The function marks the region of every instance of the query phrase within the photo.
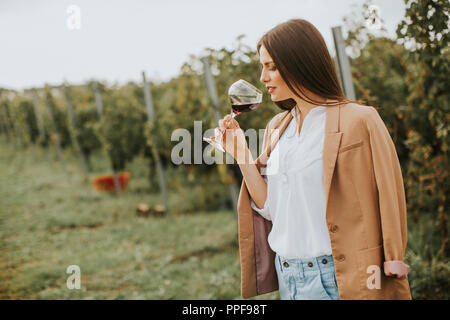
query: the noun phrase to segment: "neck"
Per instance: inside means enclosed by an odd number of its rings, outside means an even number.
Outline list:
[[[313,104],[306,101],[296,96],[292,98],[296,101],[296,105],[295,107],[300,111],[302,115],[306,115],[310,110],[318,106],[318,105]],[[328,99],[319,97],[319,96],[311,94],[307,95],[309,97],[315,101],[320,101],[318,102],[324,103],[328,101]]]

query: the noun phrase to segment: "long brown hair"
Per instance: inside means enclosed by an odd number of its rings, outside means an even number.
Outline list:
[[[308,21],[301,19],[292,19],[276,26],[263,35],[257,44],[257,52],[259,53],[261,46],[264,45],[274,62],[279,71],[281,76],[291,91],[300,98],[314,105],[325,105],[329,106],[338,105],[350,102],[362,104],[362,101],[356,101],[348,99],[345,95],[338,79],[334,64],[327,48],[325,41],[319,31]],[[281,101],[275,101],[275,103],[281,110],[290,110],[297,104],[293,98]],[[321,97],[338,101],[332,102],[319,102],[307,96],[302,87]]]

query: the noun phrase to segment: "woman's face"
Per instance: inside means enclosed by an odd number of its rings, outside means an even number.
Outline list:
[[[271,57],[265,47],[262,45],[259,52],[260,62],[262,66],[262,70],[261,74],[260,81],[263,82],[271,95],[272,101],[280,101],[295,97],[291,91],[282,78],[280,74]]]

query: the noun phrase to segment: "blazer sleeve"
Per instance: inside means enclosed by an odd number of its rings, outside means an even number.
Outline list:
[[[370,107],[369,115],[366,119],[366,123],[368,130],[375,177],[379,199],[379,204],[385,261],[392,261],[389,265],[396,264],[402,265],[407,245],[407,213],[404,186],[401,168],[394,143],[381,117],[375,108]]]

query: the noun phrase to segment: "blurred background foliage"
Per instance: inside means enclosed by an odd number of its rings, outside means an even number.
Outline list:
[[[157,147],[163,165],[170,193],[176,195],[173,207],[175,213],[194,213],[200,210],[230,209],[232,205],[225,187],[228,182],[240,186],[242,177],[237,164],[230,165],[232,179],[227,178],[222,168],[216,165],[196,164],[174,165],[171,160],[171,150],[177,142],[171,141],[172,132],[179,128],[187,129],[194,140],[194,121],[202,121],[203,131],[216,126],[212,104],[207,90],[200,58],[208,55],[219,96],[220,113],[224,115],[230,112],[227,94],[229,84],[242,78],[265,90],[259,79],[261,69],[255,49],[244,44],[244,35],[237,38],[233,49],[207,49],[197,56],[191,56],[181,69],[179,76],[163,83],[150,83],[154,107],[154,120],[147,119],[142,83],[132,82],[122,85],[97,82],[104,108],[102,117],[97,113],[92,80],[83,85],[64,84],[58,87],[47,86],[24,92],[1,89],[0,108],[1,121],[0,132],[10,141],[25,149],[35,146],[50,148],[58,139],[61,147],[75,153],[82,151],[88,159],[96,152],[102,152],[116,171],[123,171],[138,155],[145,158],[147,169],[148,193],[160,192],[151,149]],[[448,147],[449,95],[449,18],[450,6],[448,0],[405,0],[407,7],[404,18],[397,27],[396,37],[390,38],[381,32],[376,34],[367,28],[363,16],[354,14],[343,19],[347,34],[346,40],[357,98],[377,107],[395,143],[402,169],[407,197],[409,238],[406,261],[412,267],[409,278],[414,299],[450,299],[450,274],[448,233],[449,183]],[[263,103],[256,113],[238,115],[238,120],[242,129],[264,129],[268,121],[280,111],[271,103],[269,95],[264,95]],[[43,137],[39,133],[39,125],[34,111],[36,107],[42,118],[45,131]],[[68,103],[73,107],[73,122],[69,118]],[[202,151],[208,145],[202,141]],[[36,101],[32,97],[32,92],[36,93]],[[89,169],[96,165],[89,162]]]

